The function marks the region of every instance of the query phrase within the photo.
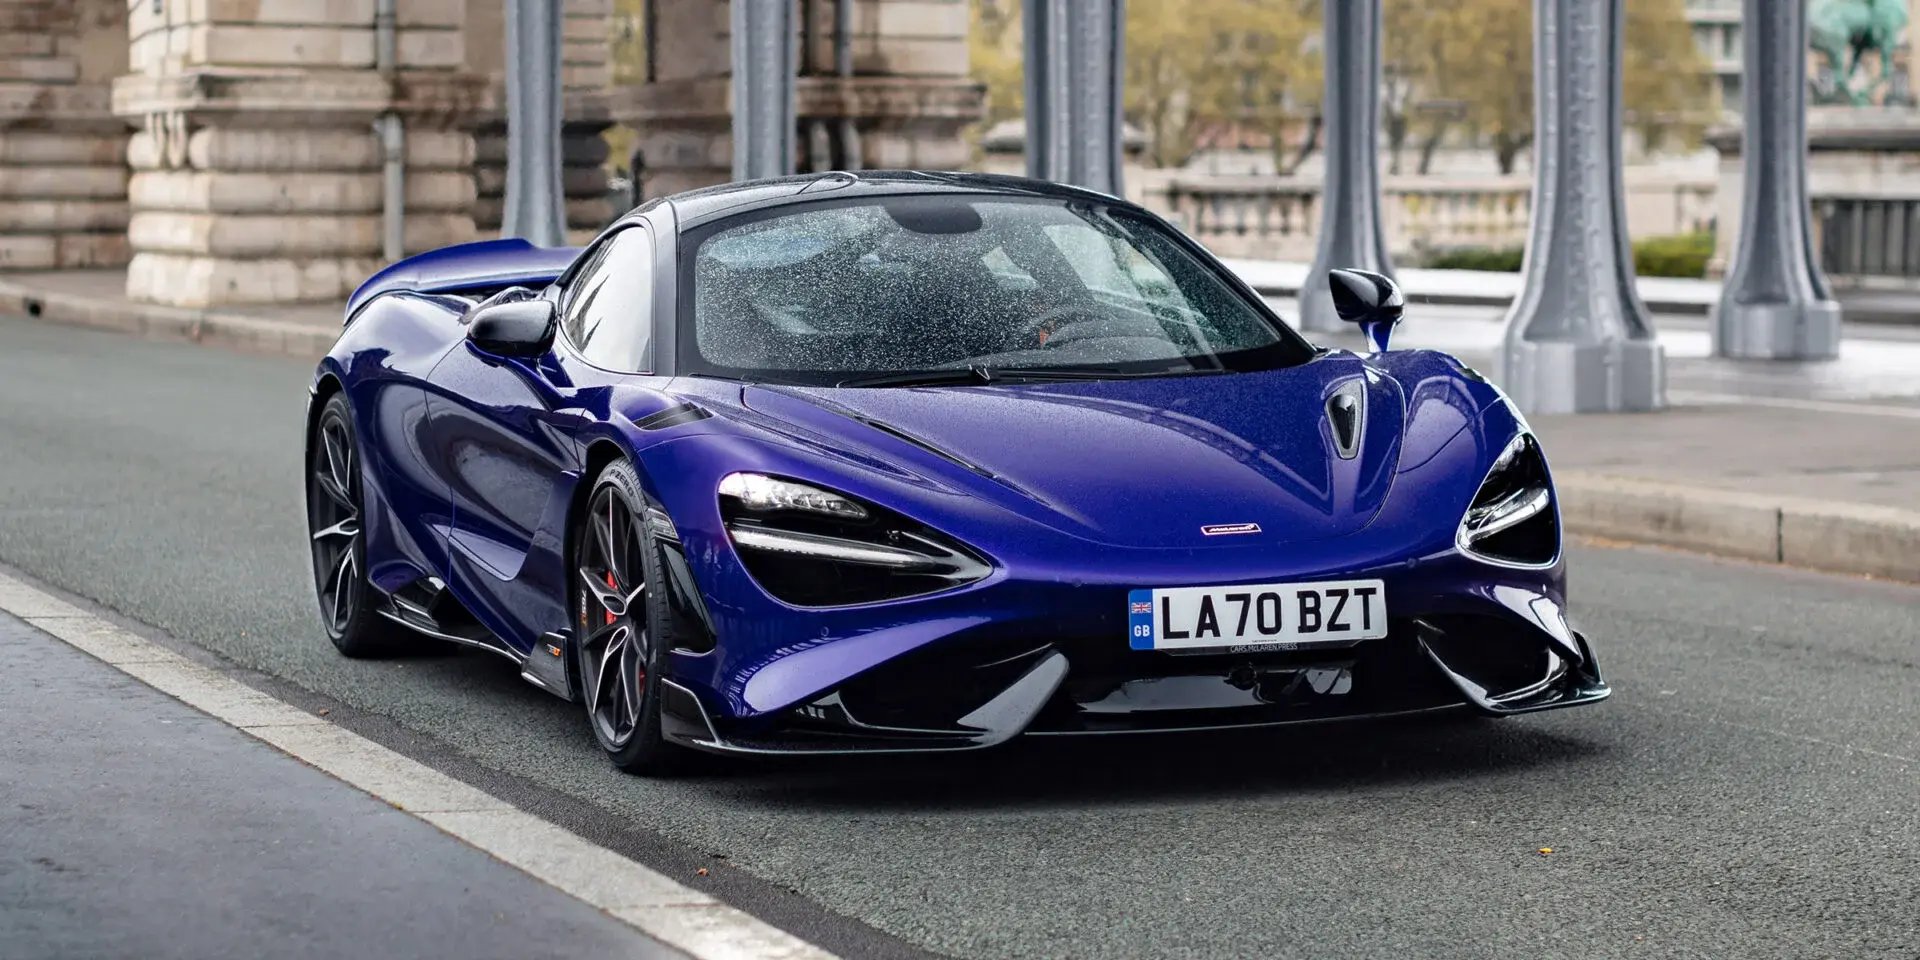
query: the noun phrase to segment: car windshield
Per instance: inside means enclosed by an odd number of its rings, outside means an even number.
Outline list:
[[[691,373],[781,383],[870,385],[1171,375],[1271,368],[1304,362],[1312,348],[1155,221],[1112,205],[1029,198],[939,195],[814,204],[796,211],[731,219],[691,236],[682,287],[692,293],[683,306],[682,366]]]

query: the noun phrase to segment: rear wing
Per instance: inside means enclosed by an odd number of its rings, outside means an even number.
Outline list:
[[[348,323],[363,305],[383,294],[402,291],[441,294],[486,295],[511,286],[543,286],[558,278],[581,252],[579,247],[538,247],[518,237],[444,247],[395,262],[371,276],[349,298],[346,313]]]

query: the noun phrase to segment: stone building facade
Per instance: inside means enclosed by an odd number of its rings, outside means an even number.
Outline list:
[[[124,0],[0,0],[0,269],[41,269],[119,265],[128,259],[127,128],[109,109],[110,84],[127,71],[128,53]]]
[[[396,252],[409,253],[493,235],[500,221],[505,159],[505,30],[502,0],[0,0],[0,269],[49,269],[127,265],[127,293],[134,299],[185,306],[339,299]],[[644,12],[649,60],[638,83],[614,86],[607,56],[611,0],[562,0],[565,184],[571,234],[583,240],[617,213],[607,191],[605,129],[614,122],[636,128],[647,196],[726,179],[730,169],[728,0],[649,0]],[[854,0],[844,56],[835,38],[835,0],[795,0],[802,55],[800,167],[957,166],[968,160],[960,130],[979,116],[982,92],[967,78],[967,0]]]
[[[836,0],[796,0],[798,92],[797,171],[879,168],[947,169],[969,165],[971,153],[960,132],[983,116],[984,92],[969,76],[968,0],[852,0],[845,50],[835,31]],[[711,0],[652,0],[642,82],[612,91],[612,118],[638,131],[639,196],[653,197],[727,180],[731,169],[730,22],[728,3]]]

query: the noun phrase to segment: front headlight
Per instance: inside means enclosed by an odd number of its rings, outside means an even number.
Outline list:
[[[748,510],[758,512],[790,510],[855,521],[866,520],[869,515],[865,508],[844,496],[801,483],[753,473],[735,473],[722,478],[718,491],[721,496],[732,498]]]
[[[1496,459],[1460,523],[1456,536],[1456,546],[1467,554],[1496,563],[1527,566],[1545,566],[1557,560],[1561,538],[1545,462],[1536,440],[1527,432],[1517,435]]]
[[[985,577],[992,570],[986,561],[959,543],[908,518],[836,492],[792,480],[751,473],[736,473],[723,478],[717,490],[727,533],[749,574],[771,595],[793,605],[818,607],[850,605],[911,597],[956,587]]]

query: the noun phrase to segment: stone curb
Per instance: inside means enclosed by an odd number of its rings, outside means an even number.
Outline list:
[[[1556,476],[1567,530],[1576,534],[1674,547],[1752,560],[1920,583],[1920,513],[1891,508],[1762,495],[1568,470]],[[155,340],[184,341],[312,360],[324,355],[337,337],[337,330],[218,311],[129,303],[121,300],[36,289],[12,280],[0,279],[0,312],[24,314],[54,322],[130,332]]]
[[[1555,477],[1567,530],[1576,534],[1668,546],[1764,562],[1920,584],[1920,512],[1878,506],[1749,493],[1566,470]]]
[[[133,303],[117,299],[41,289],[9,279],[0,279],[0,312],[29,316],[48,321],[132,333],[151,340],[180,341],[224,347],[241,351],[316,360],[325,354],[339,335],[338,328],[273,320],[230,312]]]

